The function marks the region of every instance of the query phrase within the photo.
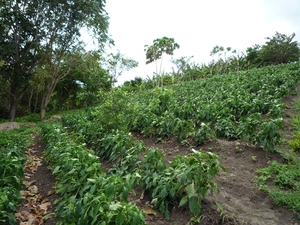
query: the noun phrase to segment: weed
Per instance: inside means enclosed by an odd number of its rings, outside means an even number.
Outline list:
[[[224,210],[222,206],[218,203],[215,201],[214,202],[217,207],[217,211],[221,214],[220,215],[222,221],[222,225],[225,221],[226,215]]]
[[[252,161],[256,162],[257,160],[257,156],[251,156]]]

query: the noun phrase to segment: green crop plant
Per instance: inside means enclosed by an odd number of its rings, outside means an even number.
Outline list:
[[[151,149],[142,162],[139,173],[141,177],[141,183],[144,190],[150,192],[152,199],[151,204],[157,209],[163,213],[167,219],[170,217],[170,206],[175,205],[181,206],[188,204],[191,212],[195,215],[199,215],[201,208],[201,199],[205,198],[208,191],[218,190],[217,184],[211,181],[219,172],[220,168],[225,169],[219,164],[218,156],[212,153],[193,150],[193,154],[190,156],[178,156],[173,159],[169,166],[166,166],[163,161],[163,155],[159,153],[157,149]]]
[[[137,224],[145,224],[144,215],[137,207],[128,201],[128,194],[132,191],[135,177],[131,178],[127,178],[128,183],[124,178],[117,176],[107,176],[104,172],[98,158],[92,150],[88,150],[84,146],[72,141],[67,132],[60,124],[44,124],[41,129],[42,136],[47,145],[45,152],[45,159],[52,164],[51,168],[56,177],[57,181],[56,187],[57,191],[62,197],[56,201],[56,216],[62,220],[57,224],[72,224],[76,223],[85,224]]]
[[[16,212],[21,198],[20,191],[22,188],[22,180],[24,176],[25,149],[25,148],[29,146],[31,142],[28,141],[32,139],[30,135],[33,130],[24,128],[19,130],[11,131],[0,133],[0,139],[3,145],[3,146],[0,150],[0,211],[0,224],[16,224],[16,220],[14,214]]]
[[[218,190],[218,185],[211,180],[220,172],[220,168],[225,171],[225,168],[219,163],[218,156],[210,152],[197,151],[193,150],[193,154],[190,156],[178,156],[171,162],[170,166],[176,170],[181,172],[179,181],[182,186],[183,190],[186,191],[187,195],[183,196],[180,201],[179,206],[181,206],[187,203],[189,204],[190,211],[196,215],[200,214],[201,199],[205,198],[208,191],[212,193],[215,189]]]
[[[197,132],[194,132],[193,137],[193,139],[196,145],[200,145],[203,144],[208,141],[214,138],[215,135],[213,130],[211,129],[210,124],[201,123],[201,127],[199,128]]]

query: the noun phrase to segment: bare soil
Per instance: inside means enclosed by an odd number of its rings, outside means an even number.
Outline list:
[[[156,215],[146,215],[146,221],[151,225],[157,225],[161,224],[172,225],[200,224],[207,225],[215,225],[219,224],[232,225],[300,225],[300,221],[293,212],[283,207],[276,206],[268,196],[262,191],[260,191],[254,181],[257,168],[267,167],[272,160],[284,161],[279,153],[272,153],[267,157],[265,152],[261,149],[248,143],[244,143],[239,141],[229,141],[216,139],[194,149],[200,149],[210,151],[219,155],[221,164],[226,168],[226,172],[222,172],[213,180],[219,185],[220,193],[209,194],[202,202],[202,208],[201,223],[190,223],[192,216],[186,207],[179,208],[175,207],[171,210],[171,216],[170,220],[165,220],[160,213],[156,212]],[[156,138],[146,138],[135,132],[135,139],[143,140],[148,148],[157,148],[164,152],[166,163],[172,160],[172,158],[180,154],[191,154],[191,146],[186,146],[179,144],[175,138],[164,139],[158,143]],[[47,164],[42,160],[41,164],[30,178],[37,185],[40,195],[50,201],[51,205],[48,209],[48,213],[53,213],[55,208],[53,202],[58,196],[55,194],[48,196],[47,195],[53,188],[56,180],[47,168]],[[285,98],[285,102],[288,107],[285,111],[284,115],[285,123],[285,129],[282,133],[284,138],[290,138],[293,134],[293,130],[291,124],[291,118],[295,111],[293,106],[298,97],[296,94]],[[141,209],[148,210],[152,208],[149,205],[149,196],[145,195],[142,200],[138,189],[137,194],[133,202],[138,205]],[[37,156],[42,158],[42,153],[44,146],[40,141],[38,137],[35,137],[35,141],[31,148],[34,148]],[[58,220],[52,217],[42,223],[49,225],[54,224]],[[290,147],[284,142],[279,148],[281,152],[288,151]],[[103,162],[103,165],[109,166],[109,163]],[[25,203],[21,208],[27,207]]]

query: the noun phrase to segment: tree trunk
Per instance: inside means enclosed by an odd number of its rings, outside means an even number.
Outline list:
[[[56,74],[50,83],[48,83],[47,87],[45,89],[44,93],[42,95],[41,107],[40,112],[40,119],[43,120],[45,118],[46,108],[51,98],[53,92],[58,82],[61,77]]]
[[[40,118],[42,121],[45,117],[46,109],[47,108],[42,106],[40,110]]]
[[[9,114],[9,122],[14,122],[15,120],[17,108],[18,102],[16,101],[14,101],[10,103]]]
[[[50,100],[50,96],[51,96],[53,91],[48,90],[50,91],[46,92],[42,95],[42,99],[40,113],[40,119],[43,120],[45,118],[46,108]]]
[[[32,113],[32,109],[31,102],[32,104],[33,91],[32,92],[31,90],[30,95],[28,102],[28,109],[29,113]]]
[[[36,113],[38,102],[38,100],[39,94],[37,90],[36,97],[34,107],[34,109],[33,113]]]
[[[14,122],[16,117],[17,107],[19,103],[25,92],[25,87],[18,95],[17,86],[17,78],[16,74],[14,74],[12,82],[10,86],[10,99],[9,116],[9,120],[10,122]]]

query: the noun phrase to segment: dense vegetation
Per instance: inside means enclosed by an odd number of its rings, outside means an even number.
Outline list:
[[[79,143],[84,143],[92,149],[103,160],[108,160],[114,162],[114,166],[110,167],[109,174],[128,181],[134,179],[139,180],[128,183],[142,185],[144,191],[150,192],[153,206],[168,218],[170,214],[169,205],[181,206],[188,203],[191,212],[196,215],[200,213],[198,201],[206,196],[206,192],[217,187],[211,180],[218,172],[218,159],[215,154],[207,152],[195,152],[189,156],[176,157],[168,166],[164,164],[163,157],[156,149],[149,150],[142,159],[138,156],[145,151],[142,143],[134,141],[130,131],[137,131],[146,136],[156,136],[158,141],[162,138],[176,135],[179,142],[193,146],[201,144],[216,137],[230,139],[241,139],[258,145],[268,152],[276,150],[275,145],[280,143],[281,137],[279,131],[283,124],[282,112],[285,107],[283,103],[283,97],[293,92],[300,81],[299,76],[299,62],[277,66],[271,66],[238,73],[234,73],[181,84],[132,94],[125,93],[120,90],[116,90],[108,95],[104,94],[100,96],[103,102],[100,106],[88,109],[79,113],[70,114],[63,117],[63,126],[73,133]],[[200,170],[199,165],[204,165]]]
[[[299,80],[299,62],[277,66],[271,66],[247,71],[208,78],[191,82],[187,82],[164,88],[157,88],[152,90],[130,94],[117,90],[107,95],[101,95],[103,103],[96,107],[87,109],[85,113],[76,115],[84,120],[85,127],[81,131],[88,132],[86,136],[88,144],[93,142],[89,139],[98,134],[116,132],[116,130],[131,131],[138,131],[147,136],[156,136],[157,138],[168,137],[176,135],[179,143],[192,138],[194,144],[201,144],[216,136],[230,140],[235,139],[249,140],[268,151],[274,151],[274,144],[278,142],[280,138],[278,130],[282,128],[282,111],[285,107],[282,98],[295,88]],[[73,123],[74,126],[80,127],[80,123]],[[74,121],[78,121],[77,117]]]
[[[105,1],[92,0],[86,5],[84,0],[64,1],[59,0],[55,2],[47,0],[33,2],[23,1],[0,1],[0,27],[2,31],[0,35],[0,99],[2,103],[0,107],[0,118],[13,120],[17,117],[32,113],[39,113],[41,120],[45,118],[46,111],[53,110],[68,110],[98,105],[97,91],[110,91],[123,71],[127,71],[139,65],[136,61],[123,55],[119,51],[115,54],[105,54],[104,47],[113,44],[113,40],[108,36],[109,18],[105,8]],[[247,48],[246,52],[241,52],[230,47],[214,46],[211,52],[211,61],[207,64],[199,64],[191,61],[192,56],[171,59],[174,66],[173,71],[169,73],[162,73],[161,69],[157,70],[153,77],[144,79],[137,77],[133,80],[124,83],[123,88],[128,91],[153,88],[217,75],[263,67],[263,66],[294,62],[299,60],[300,54],[299,43],[293,40],[296,34],[287,35],[278,32],[272,37],[268,37],[266,42],[263,46],[256,45]],[[173,38],[164,37],[154,40],[152,46],[145,45],[146,63],[157,62],[164,54],[173,55],[174,51],[180,47]],[[100,48],[88,53],[80,39],[82,29],[91,30],[99,44]]]
[[[299,129],[300,131],[299,108],[300,100],[296,103],[297,114],[293,115],[293,125],[296,132],[292,140],[289,141],[289,143],[291,150],[283,154],[284,159],[284,163],[278,163],[277,161],[273,161],[268,167],[259,169],[257,171],[258,174],[255,178],[258,185],[259,189],[266,191],[276,204],[282,206],[287,207],[292,210],[300,217],[300,187],[299,183],[300,179],[300,161],[299,157],[300,143]]]
[[[300,81],[300,44],[293,40],[295,36],[277,33],[272,37],[268,37],[264,46],[254,45],[244,53],[217,45],[211,51],[212,60],[207,65],[191,62],[192,57],[173,58],[174,70],[169,73],[156,72],[152,78],[143,79],[138,77],[118,87],[113,86],[122,72],[138,66],[137,61],[125,57],[121,53],[104,55],[104,45],[114,44],[108,34],[109,18],[105,10],[105,0],[91,0],[88,5],[85,0],[63,1],[22,1],[0,1],[0,102],[0,119],[12,121],[26,115],[37,123],[37,112],[44,120],[46,110],[58,111],[76,109],[82,110],[65,113],[61,122],[41,125],[41,134],[47,146],[45,155],[58,182],[56,188],[61,197],[57,202],[56,215],[61,219],[60,224],[145,224],[144,212],[129,201],[137,187],[150,194],[153,207],[169,219],[171,206],[187,206],[193,216],[201,214],[200,202],[208,192],[218,190],[218,185],[211,180],[223,169],[216,154],[194,149],[202,144],[216,138],[247,141],[262,148],[267,155],[276,151],[276,145],[281,143],[280,131],[283,127],[284,96],[295,93]],[[25,149],[29,144],[31,130],[22,130],[15,132],[0,133],[0,223],[16,224],[13,213],[18,206],[24,173]],[[299,214],[299,162],[300,136],[298,132],[290,143],[294,152],[284,154],[285,163],[272,162],[269,167],[258,170],[257,182],[260,188],[268,193],[277,204],[287,206]],[[164,161],[164,155],[156,149],[146,149],[143,142],[137,142],[131,132],[137,132],[147,137],[155,137],[159,143],[163,138],[176,136],[179,143],[191,147],[191,154],[187,156],[177,156],[167,165]],[[164,37],[153,41],[153,45],[145,45],[146,63],[156,62],[165,54],[173,55],[173,51],[180,47],[173,38]],[[100,49],[87,52],[79,40],[81,28],[91,29],[99,43]],[[105,173],[100,160],[112,161],[110,169]],[[295,130],[299,131],[299,120],[295,117]]]
[[[0,224],[16,224],[16,220],[14,214],[20,202],[21,196],[20,191],[22,188],[24,174],[25,150],[30,144],[32,129],[22,129],[15,131],[4,132],[0,133],[0,199]]]
[[[123,224],[125,220],[130,224],[145,224],[144,212],[130,202],[136,187],[141,187],[144,193],[149,193],[151,197],[151,204],[168,218],[170,217],[170,205],[179,207],[187,205],[192,215],[198,216],[201,212],[199,201],[206,197],[208,191],[218,190],[218,185],[211,180],[223,169],[216,154],[193,149],[197,146],[215,138],[238,139],[251,142],[265,150],[267,154],[276,151],[275,145],[281,142],[280,131],[283,124],[282,111],[286,107],[282,97],[295,92],[300,80],[300,62],[278,65],[214,76],[170,86],[132,93],[119,89],[109,92],[103,91],[98,93],[97,100],[100,104],[94,107],[88,107],[84,110],[67,113],[62,117],[62,124],[50,123],[42,125],[41,133],[47,145],[45,155],[58,181],[56,188],[61,197],[57,202],[56,214],[61,220],[60,224],[71,224],[76,221],[88,224]],[[272,163],[269,168],[259,170],[258,182],[262,182],[259,187],[271,194],[277,204],[287,205],[295,211],[299,211],[297,198],[282,192],[280,188],[293,188],[292,195],[298,191],[297,186],[290,186],[297,184],[297,174],[298,156],[286,155],[287,165]],[[167,166],[164,161],[164,155],[156,149],[146,149],[143,143],[135,140],[131,132],[138,132],[146,136],[156,137],[158,142],[165,137],[176,136],[180,144],[191,145],[191,155],[175,157]],[[23,147],[27,142],[21,138],[19,147],[14,147],[20,150],[20,159],[12,160],[10,155],[14,150],[5,148],[0,151],[10,158],[1,157],[4,166],[18,166],[20,170],[19,176],[22,176]],[[2,220],[14,225],[13,212],[19,199],[9,199],[3,194]],[[273,173],[277,174],[274,183],[280,187],[273,190],[264,183],[273,177]],[[5,183],[1,188],[8,186],[19,192],[21,181],[19,177],[14,184]],[[102,159],[114,163],[106,173],[101,164]],[[297,151],[297,137],[290,145]],[[9,147],[10,140],[4,137],[5,141]],[[5,173],[4,181],[11,177]],[[12,136],[8,132],[1,135]]]

